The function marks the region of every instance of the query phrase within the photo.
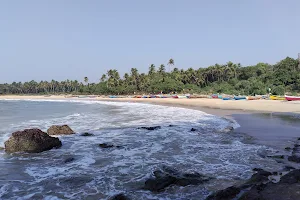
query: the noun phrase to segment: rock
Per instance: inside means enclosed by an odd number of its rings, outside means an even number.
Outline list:
[[[286,171],[294,170],[295,168],[291,166],[285,166],[284,169]]]
[[[110,200],[128,200],[130,199],[123,194],[118,194],[110,198],[108,199]]]
[[[48,134],[38,129],[26,129],[23,131],[19,131],[12,133],[12,135],[5,143],[5,151],[9,153],[18,152],[38,153],[44,151],[49,150],[53,148],[58,148],[62,145],[61,141],[57,138],[49,136]]]
[[[237,187],[233,186],[230,187],[223,190],[221,190],[207,197],[206,200],[229,200],[234,199],[234,197],[240,193],[241,189]]]
[[[198,173],[181,173],[172,169],[165,167],[164,166],[163,170],[157,170],[153,172],[155,178],[151,178],[145,181],[144,189],[149,190],[153,192],[159,192],[172,185],[184,186],[191,185],[196,185],[201,184],[210,180],[211,178],[200,174]]]
[[[60,126],[58,125],[54,125],[50,127],[47,131],[48,134],[51,135],[66,135],[75,134],[75,133],[68,125],[64,125]]]
[[[266,157],[277,159],[284,159],[284,155],[271,155],[273,156],[268,156]]]
[[[103,144],[99,144],[99,147],[104,148],[110,148],[114,147],[114,145],[105,143],[101,143]]]
[[[286,146],[285,150],[289,151],[293,149],[291,147],[287,147]]]
[[[94,136],[94,134],[86,132],[84,133],[83,133],[79,136],[86,136],[84,137],[90,136]]]
[[[268,178],[271,174],[272,176],[272,173],[264,170],[260,170],[255,174],[253,174],[251,178],[246,182],[245,186],[254,185],[260,184],[266,182],[270,180]]]
[[[193,128],[189,131],[193,132],[196,131],[196,130],[197,129]]]
[[[76,159],[72,157],[71,157],[66,159],[65,158],[64,163],[68,163],[74,161]]]
[[[294,170],[290,172],[282,177],[281,178],[280,183],[287,183],[289,184],[300,183],[300,170],[298,169],[299,170]],[[300,190],[300,186],[299,184],[299,188]]]
[[[155,178],[153,179],[148,179],[145,183],[144,189],[149,190],[153,192],[158,192],[175,183],[176,182],[176,178],[168,175],[169,176]]]
[[[155,130],[161,129],[161,126],[155,126],[151,127],[142,127],[138,128],[140,129],[152,130],[150,131]]]
[[[288,159],[289,161],[297,163],[300,163],[300,157],[299,157],[295,155],[291,155],[293,156],[289,156]]]
[[[235,129],[231,126],[226,127],[223,131],[224,132],[229,132],[234,130]]]

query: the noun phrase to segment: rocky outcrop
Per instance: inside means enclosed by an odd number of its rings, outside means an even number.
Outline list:
[[[211,178],[198,173],[181,173],[167,167],[163,167],[163,169],[161,170],[157,170],[153,172],[155,178],[151,178],[145,181],[145,185],[144,185],[143,189],[152,191],[153,192],[159,192],[172,185],[184,186],[191,185],[196,185],[201,184],[210,180]]]
[[[24,131],[20,131],[12,133],[12,135],[5,143],[5,151],[9,153],[20,152],[37,153],[59,147],[62,145],[61,141],[57,138],[49,136],[48,134],[38,129],[25,129]]]
[[[300,170],[294,170],[281,177],[280,181],[277,183],[272,182],[268,177],[273,174],[264,170],[260,170],[255,174],[244,184],[237,186],[233,186],[228,188],[224,190],[221,190],[207,197],[207,200],[228,200],[232,199],[247,200],[289,200],[300,199],[300,192],[299,194],[300,186]],[[279,173],[272,173],[277,174]]]
[[[48,134],[51,135],[66,135],[75,134],[75,133],[68,125],[64,125],[60,126],[58,125],[54,125],[50,127],[47,131]]]

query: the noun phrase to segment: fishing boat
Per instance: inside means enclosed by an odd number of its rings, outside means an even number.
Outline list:
[[[257,96],[249,96],[248,95],[247,100],[259,100],[261,98]]]
[[[300,96],[289,96],[285,95],[285,99],[288,101],[300,101]]]
[[[285,100],[286,98],[282,96],[276,96],[274,95],[269,97],[271,98],[269,99],[274,100]]]
[[[142,96],[140,95],[136,95],[135,98],[142,98]]]
[[[108,97],[110,98],[119,98],[116,96],[112,95],[110,96]]]
[[[224,97],[221,99],[226,100],[232,100],[234,98],[228,97]]]
[[[218,95],[216,94],[212,94],[211,97],[215,99],[219,98],[218,97]]]
[[[149,97],[145,95],[140,98],[149,98]]]
[[[237,100],[246,100],[246,97],[244,96],[234,96],[234,99]]]

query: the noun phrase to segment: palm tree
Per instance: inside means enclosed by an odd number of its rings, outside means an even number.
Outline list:
[[[168,64],[169,68],[169,72],[171,72],[171,66],[174,66],[174,61],[171,57],[171,60],[170,58]]]
[[[164,74],[165,72],[165,66],[162,64],[161,64],[158,70],[159,74]]]
[[[155,66],[156,65],[152,64],[151,65],[149,68],[148,76],[149,75],[150,76],[154,75],[156,70],[155,71]]]
[[[84,77],[84,82],[87,83],[88,83],[89,80],[88,77]]]
[[[100,77],[100,82],[105,82],[107,78],[106,75],[107,74],[103,74],[101,78]]]

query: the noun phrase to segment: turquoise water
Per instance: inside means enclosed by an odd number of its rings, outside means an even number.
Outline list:
[[[263,150],[271,152],[275,150],[260,145],[244,143],[245,136],[237,134],[231,134],[221,133],[223,129],[229,126],[239,126],[233,122],[199,111],[188,109],[131,103],[123,103],[67,100],[61,101],[38,100],[16,101],[4,100],[0,102],[0,146],[4,146],[4,142],[12,132],[29,128],[39,128],[45,132],[52,124],[68,124],[78,135],[60,136],[63,146],[59,149],[55,149],[37,154],[30,154],[22,153],[10,155],[0,150],[0,199],[106,199],[115,194],[124,193],[132,199],[203,199],[212,191],[229,185],[249,177],[252,173],[251,168],[258,167],[275,170],[281,166],[273,160],[259,157],[257,152]],[[141,189],[146,179],[152,176],[152,171],[165,165],[183,172],[198,172],[214,177],[212,181],[202,185],[182,187],[173,186],[160,193],[153,193]],[[101,149],[97,145],[101,143],[112,143],[123,148]],[[158,126],[163,128],[153,131],[137,129],[141,126]],[[79,134],[87,131],[92,133],[96,136],[82,138]],[[65,158],[74,158],[74,162],[64,163]],[[191,132],[190,128],[197,128],[196,132]]]

